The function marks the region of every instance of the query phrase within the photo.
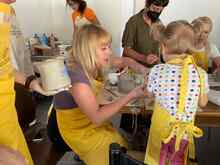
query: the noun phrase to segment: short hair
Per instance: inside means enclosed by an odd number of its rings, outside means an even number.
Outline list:
[[[191,25],[191,24],[184,20],[178,20],[180,21],[175,21],[168,24],[164,31],[163,31],[161,39],[161,42],[167,47],[170,54],[181,54],[185,53],[190,54],[194,51],[194,46],[195,42],[194,35],[194,31]]]
[[[152,4],[157,5],[155,6],[160,6],[165,7],[169,4],[169,0],[146,0],[146,6],[148,7]]]
[[[78,3],[79,5],[78,11],[82,14],[83,14],[87,6],[87,5],[86,1],[82,0],[66,0],[66,5],[67,3],[70,7],[70,2]]]
[[[96,66],[97,62],[96,50],[99,46],[108,44],[112,42],[111,36],[105,29],[98,25],[91,24],[87,24],[87,25],[82,26],[76,33],[73,38],[73,48],[72,57],[74,62],[80,64],[82,67],[89,80],[93,87],[94,87],[93,81],[97,75],[98,70]],[[74,64],[73,67],[71,68],[74,68]]]
[[[199,17],[193,20],[192,23],[191,23],[195,32],[201,32],[203,30],[204,26],[207,26],[208,24],[209,28],[209,32],[211,32],[213,27],[213,23],[211,19],[209,17],[205,16],[201,17]]]
[[[150,31],[150,34],[152,38],[156,41],[160,42],[161,40],[161,34],[164,32],[165,28],[165,27],[161,21],[156,21],[156,22],[152,24]]]

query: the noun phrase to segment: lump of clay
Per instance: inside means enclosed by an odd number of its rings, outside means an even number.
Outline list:
[[[121,76],[120,74],[118,81],[119,79],[118,84],[118,88],[119,92],[127,94],[128,93],[137,86],[136,85],[136,84],[132,76],[128,74],[122,74]]]

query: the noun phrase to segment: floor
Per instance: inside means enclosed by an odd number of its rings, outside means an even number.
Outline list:
[[[50,141],[47,136],[47,132],[46,128],[47,124],[47,116],[49,108],[51,104],[51,98],[43,98],[38,101],[37,112],[36,111],[37,124],[37,130],[40,130],[42,137],[43,135],[43,140],[41,141],[33,141],[29,140],[28,143],[31,154],[35,165],[82,165],[82,163],[74,160],[74,153],[72,152],[67,152],[65,153],[60,151],[53,147],[52,143]]]
[[[29,146],[35,165],[81,165],[82,163],[74,160],[74,153],[70,152],[65,153],[57,151],[58,150],[54,149],[52,145],[47,136],[46,130],[47,120],[47,112],[49,108],[51,101],[50,97],[49,99],[44,99],[39,102],[37,109],[37,114],[36,114],[38,121],[39,129],[43,130],[42,133],[44,137],[44,140],[35,142],[30,141],[28,142]],[[196,140],[196,144],[197,158],[199,162],[198,164],[201,165],[219,165],[220,163],[219,164],[220,157],[219,159],[220,151],[220,128],[203,128],[204,132],[204,136],[200,139]]]

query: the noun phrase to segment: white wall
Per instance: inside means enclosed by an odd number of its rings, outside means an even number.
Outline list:
[[[145,4],[145,0],[133,0],[135,1],[134,12],[137,13],[142,9],[144,8]]]
[[[17,2],[13,5],[16,11],[18,19],[20,22],[21,27],[24,33],[25,37],[29,37],[33,35],[35,33],[46,33],[50,36],[50,33],[54,33],[60,40],[65,41],[70,41],[72,38],[72,28],[71,11],[68,7],[66,9],[65,0],[17,0]]]
[[[66,0],[49,0],[52,4],[51,9],[52,7],[52,18],[51,18],[53,21],[52,29],[58,37],[60,39],[64,41],[70,41],[72,40],[73,26],[72,22],[72,18],[71,13],[72,15],[72,10],[70,7],[66,6]],[[92,6],[93,4],[93,0],[87,0],[88,6]]]
[[[121,2],[118,0],[93,0],[94,4],[93,8],[95,11],[99,20],[104,28],[112,34],[113,39],[112,48],[113,46],[113,51],[118,54],[120,51],[120,42],[121,30],[120,32],[121,24],[121,7],[122,9]]]
[[[33,33],[42,33],[46,32],[47,34],[54,33],[60,40],[70,42],[72,39],[72,34],[73,30],[71,14],[72,13],[71,8],[67,7],[66,6],[66,0],[17,0],[17,2],[13,5],[16,11],[18,19],[20,22],[21,27],[24,33],[25,37],[29,37],[33,35]],[[87,2],[89,6],[93,6],[93,0],[87,0]]]
[[[47,6],[50,7],[51,7],[52,14],[51,21],[52,30],[59,39],[63,41],[71,41],[72,39],[73,26],[72,22],[71,13],[72,13],[71,8],[67,7],[66,4],[66,0],[48,0],[51,1],[51,6]]]
[[[162,14],[161,19],[165,24],[166,24],[172,21],[180,19],[184,19],[190,21],[190,22],[197,17],[202,16],[207,16],[211,17],[214,23],[214,28],[210,36],[210,40],[216,44],[220,49],[220,41],[219,37],[220,33],[220,18],[219,11],[220,1],[218,0],[170,0],[169,4]],[[136,6],[135,10],[136,12],[143,8],[145,0],[135,0],[136,2]]]
[[[48,32],[52,31],[52,20],[51,1],[49,0],[16,0],[18,1],[14,4],[13,5],[16,11],[18,19],[20,22],[21,27],[25,35],[26,36],[30,36],[35,32]]]
[[[19,20],[24,32],[25,36],[30,37],[34,32],[41,33],[45,32],[48,33],[53,32],[62,40],[67,41],[71,41],[72,37],[72,30],[71,9],[65,7],[65,0],[17,0],[16,4],[14,4],[17,14]],[[113,38],[113,50],[116,54],[120,54],[122,50],[121,47],[121,37],[125,24],[128,19],[132,14],[137,12],[144,7],[145,0],[87,0],[88,6],[94,9],[100,21],[105,28],[112,34]],[[206,15],[211,17],[214,22],[214,28],[210,38],[214,42],[220,47],[220,40],[218,39],[218,35],[220,32],[220,16],[217,14],[219,9],[220,4],[220,0],[212,0],[211,2],[208,0],[170,0],[170,3],[163,13],[161,17],[162,21],[166,24],[171,21],[178,19],[186,19],[189,21],[197,17]]]

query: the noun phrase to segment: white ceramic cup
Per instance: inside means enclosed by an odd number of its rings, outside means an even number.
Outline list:
[[[108,76],[109,81],[111,85],[116,85],[118,81],[118,73],[109,73]]]

